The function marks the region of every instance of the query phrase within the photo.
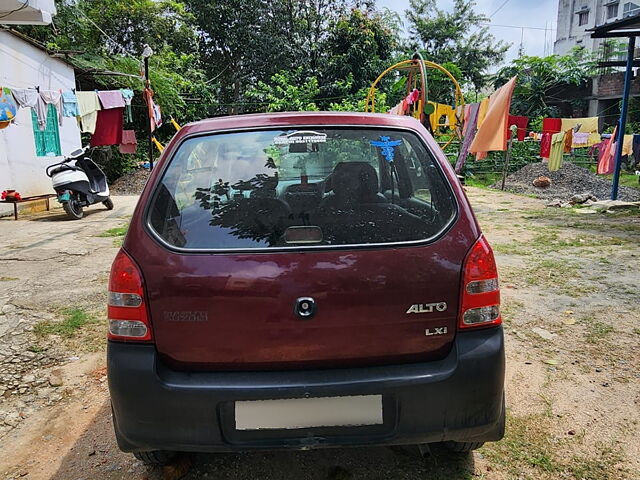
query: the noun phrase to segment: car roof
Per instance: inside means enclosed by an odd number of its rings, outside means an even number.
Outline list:
[[[419,121],[411,117],[388,114],[353,112],[281,112],[277,113],[269,113],[223,116],[190,123],[184,126],[177,136],[182,137],[186,135],[224,130],[229,130],[264,127],[315,125],[348,126],[370,126],[410,128],[414,130],[418,129],[422,126]]]

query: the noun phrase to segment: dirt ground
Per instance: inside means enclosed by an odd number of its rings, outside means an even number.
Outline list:
[[[507,353],[507,433],[504,439],[468,455],[457,456],[435,449],[423,459],[407,448],[380,448],[212,455],[182,455],[174,466],[149,470],[130,455],[118,452],[112,431],[104,364],[104,308],[109,267],[135,203],[135,197],[114,197],[115,211],[92,207],[83,221],[66,221],[60,211],[13,220],[0,218],[0,478],[5,479],[251,479],[558,479],[640,479],[640,300],[640,215],[583,213],[578,209],[547,209],[541,200],[468,187],[468,193],[483,229],[494,247],[500,268]]]

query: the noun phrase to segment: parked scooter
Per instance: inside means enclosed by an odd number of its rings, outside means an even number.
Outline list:
[[[75,150],[61,162],[47,167],[46,174],[52,179],[53,187],[58,196],[58,200],[62,205],[69,218],[77,220],[83,218],[83,207],[102,202],[108,210],[112,210],[114,206],[109,194],[109,189],[106,176],[103,172],[90,158],[85,155],[89,148],[85,147]]]

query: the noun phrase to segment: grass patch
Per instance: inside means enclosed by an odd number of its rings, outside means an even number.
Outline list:
[[[129,224],[127,224],[119,227],[115,227],[108,230],[98,235],[100,237],[110,237],[114,238],[113,244],[115,247],[119,247],[123,244],[124,237],[127,233]]]
[[[567,478],[579,480],[606,480],[620,477],[621,472],[617,470],[617,464],[623,460],[615,449],[600,445],[597,453],[588,456],[566,455],[566,449],[575,451],[575,446],[567,440],[554,438],[551,432],[554,420],[552,415],[536,414],[518,417],[508,414],[505,436],[501,441],[486,444],[480,451],[489,461],[505,470],[510,478],[527,479],[550,479]]]
[[[600,321],[590,321],[588,324],[588,328],[586,338],[587,342],[594,344],[599,343],[607,337],[614,330],[612,326]]]
[[[97,321],[92,315],[80,308],[70,308],[62,311],[63,320],[59,321],[42,321],[35,325],[34,332],[38,337],[46,337],[50,335],[58,335],[67,338],[72,338],[83,326]]]
[[[28,347],[27,346],[27,350],[34,353],[41,353],[45,351],[46,349],[47,348],[37,345],[32,345]]]
[[[577,297],[598,291],[598,287],[587,282],[581,275],[582,270],[578,264],[562,259],[549,258],[544,260],[532,261],[527,267],[521,268],[516,268],[502,269],[504,279],[506,283],[510,283],[531,286],[536,286],[552,290],[556,293],[573,297]]]
[[[514,242],[494,245],[494,249],[499,253],[513,255],[519,255],[524,256],[534,254],[543,254],[555,252],[562,249],[569,248],[615,246],[625,245],[626,240],[618,237],[601,237],[595,238],[591,235],[581,235],[561,238],[557,231],[550,229],[548,231],[535,235],[533,239],[527,242]]]
[[[0,276],[0,282],[4,282],[20,280],[18,278],[14,277],[10,277]]]

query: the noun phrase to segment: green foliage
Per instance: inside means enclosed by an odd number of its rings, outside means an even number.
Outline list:
[[[410,8],[405,13],[410,25],[410,41],[408,45],[411,50],[420,49],[425,59],[438,63],[453,62],[461,70],[463,82],[478,90],[486,83],[486,75],[488,68],[501,62],[510,45],[496,39],[490,33],[486,25],[489,21],[488,17],[475,11],[476,3],[472,0],[454,0],[453,10],[449,12],[438,8],[436,0],[410,0]]]
[[[552,55],[546,57],[524,56],[513,60],[511,64],[502,68],[497,72],[494,82],[496,88],[502,85],[512,77],[518,74],[518,80],[515,88],[511,106],[511,113],[533,117],[553,117],[558,115],[557,107],[546,104],[552,90],[563,86],[572,85],[579,86],[585,84],[589,77],[593,75],[596,63],[579,47],[566,56]]]
[[[300,67],[293,71],[282,71],[273,75],[269,84],[259,81],[257,85],[246,92],[247,97],[256,101],[256,102],[265,105],[263,110],[269,112],[292,111],[314,111],[319,110],[314,99],[319,93],[318,81],[316,77],[304,78],[303,69]]]

